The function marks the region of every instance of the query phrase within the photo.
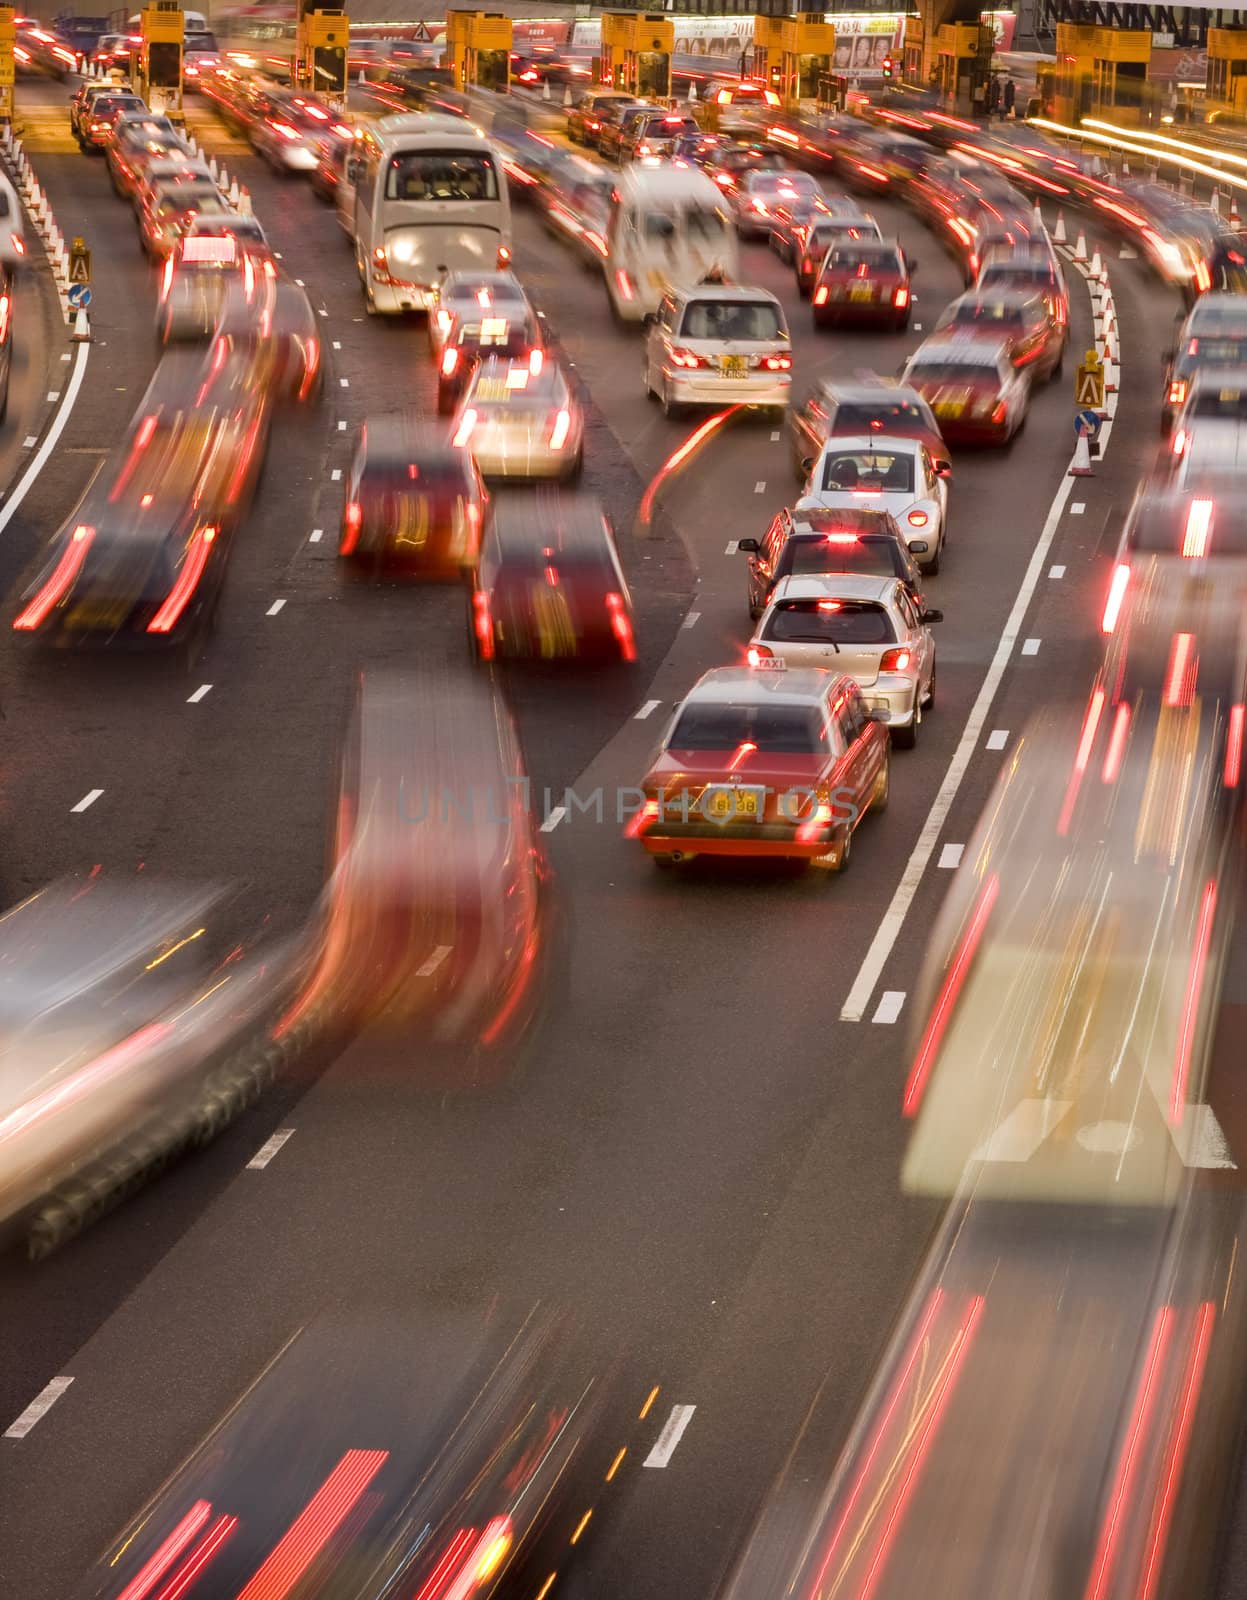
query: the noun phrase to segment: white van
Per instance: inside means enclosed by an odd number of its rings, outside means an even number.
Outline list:
[[[738,271],[738,245],[728,210],[717,185],[699,169],[640,161],[621,172],[614,194],[606,238],[607,251],[603,269],[614,315],[621,321],[638,322],[655,313],[666,291],[693,287],[711,275],[734,281]]]
[[[354,187],[353,241],[368,313],[396,314],[429,309],[441,281],[451,272],[502,270],[510,263],[512,242],[509,198],[502,154],[468,121],[456,117],[415,113],[386,117],[360,130],[347,170]]]

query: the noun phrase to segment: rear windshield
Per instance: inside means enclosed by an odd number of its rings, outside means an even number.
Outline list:
[[[486,316],[480,320],[460,325],[456,342],[462,346],[473,346],[487,349],[494,348],[510,353],[529,348],[536,340],[536,330],[527,319],[516,320],[501,316],[496,317]]]
[[[1214,337],[1198,336],[1189,341],[1184,352],[1181,365],[1184,370],[1188,371],[1204,364],[1212,366],[1230,365],[1247,367],[1247,337]]]
[[[408,462],[390,458],[368,459],[361,481],[361,495],[371,503],[379,496],[392,496],[403,498],[430,496],[442,498],[458,496],[466,492],[467,480],[464,466],[457,461]]]
[[[813,707],[776,704],[693,704],[685,707],[669,740],[669,748],[680,750],[733,750],[746,743],[751,743],[759,753],[813,754],[821,750],[822,717]]]
[[[772,341],[784,333],[778,308],[769,303],[699,300],[687,305],[680,330],[682,336],[689,339],[702,340]]]
[[[136,97],[99,96],[92,104],[91,113],[93,117],[104,118],[118,112],[144,109],[142,101]]]
[[[1236,420],[1247,420],[1247,389],[1236,387],[1218,388],[1215,384],[1201,387],[1193,398],[1189,410],[1190,414],[1199,417],[1217,417]]]
[[[866,433],[877,427],[886,432],[889,427],[903,426],[929,428],[928,420],[919,406],[913,402],[841,404],[836,411],[836,425],[838,430]]]
[[[1000,378],[996,358],[977,360],[947,358],[917,361],[909,370],[908,378],[911,383],[934,382],[955,382],[965,384],[989,378],[995,382]]]
[[[808,643],[833,643],[841,645],[869,645],[894,643],[895,635],[889,616],[884,607],[876,603],[812,599],[780,602],[773,611],[764,636],[779,642]]]
[[[810,238],[810,243],[826,246],[833,245],[843,239],[856,240],[877,237],[877,227],[869,222],[835,218],[816,222],[813,226]]]
[[[482,280],[459,280],[447,286],[444,298],[454,302],[475,300],[484,306],[500,301],[515,303],[523,302],[524,294],[518,284]],[[484,301],[479,300],[481,295],[487,296]]]
[[[481,403],[522,409],[526,406],[556,407],[564,403],[567,397],[562,379],[556,368],[547,367],[535,376],[525,364],[505,371],[487,371],[479,373],[471,388],[471,403]]]
[[[385,199],[404,201],[452,201],[473,202],[498,200],[498,180],[492,159],[488,154],[468,152],[412,151],[398,154],[391,158],[386,174]]]
[[[777,569],[778,575],[811,576],[842,572],[884,577],[905,576],[902,554],[893,540],[848,538],[837,540],[818,538],[793,538],[788,541]]]
[[[970,302],[953,307],[941,321],[942,326],[958,326],[989,325],[995,327],[1019,327],[1024,323],[1025,315],[1023,308],[990,302]]]
[[[763,195],[774,194],[781,197],[785,193],[806,195],[818,193],[818,184],[811,174],[783,171],[766,171],[751,174],[746,180],[746,185],[750,193]]]
[[[985,287],[1005,286],[1036,287],[1045,290],[1058,289],[1059,285],[1055,272],[1049,268],[1038,266],[1003,264],[986,266],[980,276],[979,283]]]
[[[884,272],[902,273],[904,269],[898,250],[892,249],[881,249],[855,244],[849,245],[837,244],[830,253],[827,264],[830,269],[856,269],[864,267],[868,270]]]
[[[829,451],[825,463],[822,488],[829,491],[855,491],[894,493],[912,493],[914,485],[914,457],[910,454],[882,450],[874,452],[854,451]]]

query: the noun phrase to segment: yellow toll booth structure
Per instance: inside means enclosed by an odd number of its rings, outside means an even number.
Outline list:
[[[1241,116],[1247,111],[1247,28],[1208,27],[1207,36],[1207,70],[1206,93],[1210,110],[1232,111]]]
[[[301,0],[292,68],[292,84],[305,92],[322,95],[340,108],[345,108],[347,93],[349,22],[347,14],[341,9],[313,9]]]
[[[985,110],[994,38],[992,27],[974,23],[948,23],[937,28],[932,43],[932,66],[929,73],[929,83],[940,95],[946,105],[961,115],[980,113]],[[910,37],[907,23],[905,38],[907,63]]]
[[[834,63],[835,35],[834,25],[826,20],[824,12],[805,12],[789,17],[754,16],[754,76],[779,95],[786,109],[794,109],[804,102],[814,102],[827,98]]]
[[[1056,121],[1075,123],[1086,116],[1109,117],[1117,123],[1138,124],[1147,101],[1147,75],[1153,39],[1150,31],[1058,22],[1056,34],[1056,72],[1053,110]]]
[[[499,14],[450,9],[446,14],[445,61],[454,71],[456,86],[462,89],[477,87],[500,93],[508,93],[510,84],[510,61],[513,33],[511,19]]]
[[[183,63],[184,15],[178,0],[154,0],[140,12],[140,43],[136,89],[151,110],[168,116],[177,123],[183,121]]]
[[[674,43],[674,23],[663,14],[604,12],[601,21],[601,77],[614,87],[644,98],[658,101],[671,99],[671,59]]]
[[[0,124],[8,125],[12,121],[14,101],[15,64],[14,48],[15,44],[15,11],[13,7],[0,6]]]

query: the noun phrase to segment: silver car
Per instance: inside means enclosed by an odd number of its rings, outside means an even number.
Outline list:
[[[877,434],[829,438],[814,463],[804,492],[797,502],[797,509],[875,509],[890,512],[906,540],[924,539],[931,548],[918,562],[927,572],[937,570],[946,537],[948,486],[924,440]]]
[[[792,359],[789,333],[782,305],[774,295],[762,288],[703,284],[691,289],[669,291],[663,298],[647,339],[644,384],[648,396],[660,400],[668,416],[684,405],[724,406],[740,403],[786,409],[790,400]]]
[[[939,610],[921,610],[904,584],[892,577],[840,574],[783,578],[777,586],[748,646],[748,664],[760,670],[815,667],[849,674],[859,685],[870,709],[884,713],[895,742],[903,748],[914,747],[925,708],[934,705],[936,664],[931,625],[943,619]]]
[[[476,310],[491,311],[495,306],[527,313],[532,311],[525,293],[517,278],[510,272],[479,271],[451,273],[444,279],[436,293],[435,304],[428,317],[428,333],[431,354],[436,361],[439,357],[447,335],[457,315],[467,321]]]
[[[483,477],[578,479],[583,465],[583,414],[561,370],[542,350],[534,350],[525,358],[488,357],[473,372],[452,428],[452,443],[470,450]]]
[[[1210,370],[1197,374],[1187,401],[1178,415],[1172,438],[1170,458],[1177,486],[1188,489],[1209,478],[1247,480],[1247,369]]]

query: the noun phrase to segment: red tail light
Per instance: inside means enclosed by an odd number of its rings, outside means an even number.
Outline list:
[[[612,631],[619,643],[622,657],[627,661],[635,661],[636,653],[632,623],[622,595],[616,592],[609,592],[606,596],[606,603]]]
[[[15,250],[19,256],[24,256],[26,252],[23,237],[17,233],[13,233],[10,237]]]
[[[818,287],[815,293],[813,303],[817,306],[821,306],[825,304],[829,297],[829,289],[826,285]]]
[[[903,309],[907,307],[909,303],[910,296],[908,288],[904,287],[898,287],[894,293],[893,300],[894,306],[898,309]]]
[[[167,298],[171,288],[175,265],[173,256],[166,261],[162,275],[160,295],[162,301]]]
[[[1111,634],[1115,630],[1130,578],[1130,564],[1122,563],[1115,568],[1100,628],[1104,634]]]
[[[10,296],[3,294],[0,298],[0,344],[7,343],[9,336],[11,308]]]
[[[460,448],[466,447],[474,431],[478,418],[475,409],[470,408],[463,413],[452,440],[453,445]]]
[[[499,270],[505,269],[509,264],[512,258],[512,253],[509,247],[503,245],[499,245],[497,253],[497,266]]]
[[[762,659],[774,659],[774,652],[767,646],[752,643],[747,650],[747,661],[749,666],[756,667]]]
[[[788,355],[782,354],[780,355],[770,355],[763,358],[761,363],[764,369],[772,371],[779,371],[790,370],[792,366],[792,360]]]
[[[670,359],[674,365],[681,368],[692,369],[704,367],[706,363],[703,358],[688,350],[672,348],[670,352]]]
[[[348,502],[344,515],[345,531],[340,549],[343,555],[351,555],[357,547],[362,530],[363,518],[362,505],[358,502]]]
[[[1196,286],[1200,293],[1207,292],[1211,286],[1211,275],[1208,267],[1205,262],[1199,260],[1196,264],[1195,270]]]
[[[910,650],[903,647],[886,650],[880,658],[879,667],[879,672],[902,672],[908,668],[912,659]]]
[[[1231,707],[1228,720],[1223,778],[1225,787],[1237,787],[1241,777],[1243,748],[1244,716],[1245,709],[1243,703],[1237,703]]]
[[[75,528],[70,541],[47,582],[14,620],[13,629],[21,631],[32,631],[41,626],[53,608],[64,599],[80,570],[96,531],[93,526],[80,525]]]
[[[570,430],[571,415],[567,409],[561,409],[555,416],[549,439],[550,448],[554,450],[562,449],[566,443]]]
[[[483,660],[494,659],[494,637],[489,595],[482,591],[476,591],[473,596],[473,624],[478,644],[479,653]]]
[[[218,532],[214,527],[206,527],[192,542],[183,561],[181,569],[168,597],[149,623],[147,629],[148,633],[169,633],[185,610],[197,588]]]
[[[1002,400],[996,406],[992,412],[991,417],[993,424],[998,425],[1002,425],[1006,422],[1008,413],[1006,403]]]
[[[1186,381],[1182,379],[1171,380],[1168,393],[1168,404],[1173,405],[1180,405],[1184,403],[1187,391]]]

